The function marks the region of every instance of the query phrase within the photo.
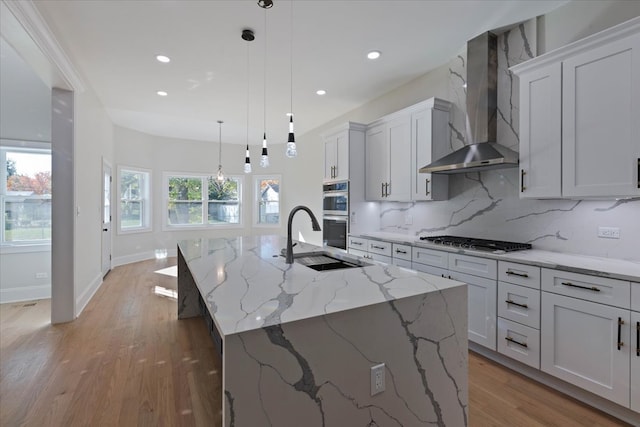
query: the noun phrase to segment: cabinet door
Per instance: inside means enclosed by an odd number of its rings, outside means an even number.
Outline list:
[[[520,76],[520,133],[519,158],[521,170],[520,175],[520,198],[530,198],[561,197],[561,72],[561,63],[556,63],[538,68]]]
[[[336,156],[334,174],[334,179],[342,181],[349,179],[349,132],[348,130],[336,136]]]
[[[637,412],[640,412],[640,312],[631,312],[631,330],[632,334],[631,341],[631,404],[631,409]]]
[[[568,58],[563,62],[562,155],[563,197],[592,197],[635,196],[640,195],[640,186],[638,180],[640,151],[640,34],[636,34]]]
[[[325,138],[324,149],[324,180],[327,181],[333,180],[335,175],[334,171],[337,164],[338,140],[336,137],[331,137],[326,139]]]
[[[365,168],[365,192],[367,200],[385,200],[385,190],[384,186],[389,180],[389,164],[388,147],[389,147],[386,129],[386,124],[383,123],[367,129],[365,143],[365,155],[366,159]]]
[[[542,292],[541,340],[541,370],[623,406],[629,407],[630,370],[630,324],[630,311],[618,308],[554,294]],[[618,345],[619,338],[622,344]]]
[[[435,109],[427,109],[412,114],[411,121],[411,141],[412,147],[411,152],[412,196],[412,200],[448,200],[448,175],[441,174],[419,173],[420,168],[442,157],[450,152],[449,141],[448,112]]]
[[[411,201],[411,171],[410,167],[411,151],[411,118],[409,114],[389,121],[387,129],[389,144],[388,158],[389,164],[389,184],[387,197],[384,199],[391,201]]]
[[[496,323],[497,319],[496,312],[497,282],[493,280],[461,273],[450,271],[449,275],[451,279],[467,283],[468,287],[468,339],[476,343],[484,346],[492,350],[496,351]]]

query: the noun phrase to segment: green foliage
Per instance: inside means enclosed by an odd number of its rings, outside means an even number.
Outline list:
[[[225,180],[221,182],[217,181],[214,177],[208,177],[208,185],[209,195],[208,200],[238,200],[238,185],[237,181],[231,180]]]
[[[180,200],[184,201],[189,200],[202,200],[202,181],[200,178],[172,177],[169,181],[169,200]]]
[[[6,162],[7,173],[7,177],[11,177],[17,173],[16,162],[14,159],[7,159]]]

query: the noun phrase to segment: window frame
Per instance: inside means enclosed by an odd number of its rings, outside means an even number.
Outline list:
[[[118,220],[117,227],[117,234],[122,235],[139,233],[152,232],[153,228],[152,220],[153,200],[152,170],[143,168],[123,165],[117,165],[117,216]],[[142,225],[137,227],[127,227],[123,228],[122,223],[122,200],[120,195],[122,179],[122,175],[123,171],[144,174],[146,175],[146,181],[144,184],[144,191],[147,197],[141,197],[143,211],[142,216]]]
[[[282,176],[279,174],[268,174],[264,175],[253,175],[253,199],[252,203],[253,207],[253,226],[257,228],[280,228],[282,225],[282,202],[281,198],[282,192]],[[277,223],[259,223],[260,213],[260,181],[268,179],[278,180],[279,184],[279,191],[280,199],[278,200],[279,210],[279,219]]]
[[[190,172],[169,172],[165,171],[163,174],[162,198],[163,202],[162,209],[162,231],[169,231],[202,230],[225,229],[239,229],[244,228],[243,220],[244,210],[243,202],[244,178],[242,175],[226,175],[225,179],[231,179],[237,181],[238,185],[238,196],[239,218],[238,223],[208,224],[208,206],[209,202],[208,195],[208,179],[216,176],[213,174],[206,174]],[[169,201],[169,182],[170,178],[198,178],[202,180],[201,199],[199,200],[202,204],[202,214],[203,222],[200,224],[186,224],[178,225],[169,223],[168,207]]]
[[[14,199],[20,196],[10,196],[6,194],[7,183],[6,160],[6,152],[17,152],[41,154],[46,154],[50,156],[52,163],[53,159],[53,153],[51,143],[47,142],[5,139],[0,139],[0,207],[2,215],[0,218],[0,253],[14,253],[50,251],[51,245],[51,239],[5,241],[5,224],[4,219],[5,203]],[[47,199],[42,194],[34,197],[28,196],[34,199]],[[50,200],[53,196],[53,190],[49,197]]]

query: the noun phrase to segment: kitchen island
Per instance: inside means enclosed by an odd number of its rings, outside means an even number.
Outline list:
[[[464,283],[379,263],[361,267],[329,271],[316,271],[299,263],[287,264],[280,254],[287,240],[279,236],[253,236],[249,237],[185,240],[178,243],[178,318],[204,315],[222,357],[223,426],[349,426],[353,425],[406,426],[434,425],[443,426],[464,426],[468,425],[467,346],[467,289]],[[370,368],[384,363],[377,385],[386,389],[372,396],[375,385]],[[294,248],[295,253],[322,251],[319,247],[299,242]]]

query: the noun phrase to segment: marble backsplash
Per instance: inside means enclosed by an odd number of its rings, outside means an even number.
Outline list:
[[[640,199],[596,201],[578,200],[538,200],[520,199],[518,169],[513,168],[477,173],[450,175],[450,200],[441,202],[380,203],[380,230],[411,235],[435,235],[448,234],[532,243],[537,249],[640,261]],[[536,24],[534,19],[499,34],[497,142],[517,151],[519,142],[518,80],[508,71],[509,67],[535,56]],[[466,71],[466,52],[450,60],[449,69],[448,98],[454,105],[450,121],[452,149],[457,149],[469,141],[466,123],[465,91]],[[620,227],[620,239],[605,239],[597,237],[598,226]]]

